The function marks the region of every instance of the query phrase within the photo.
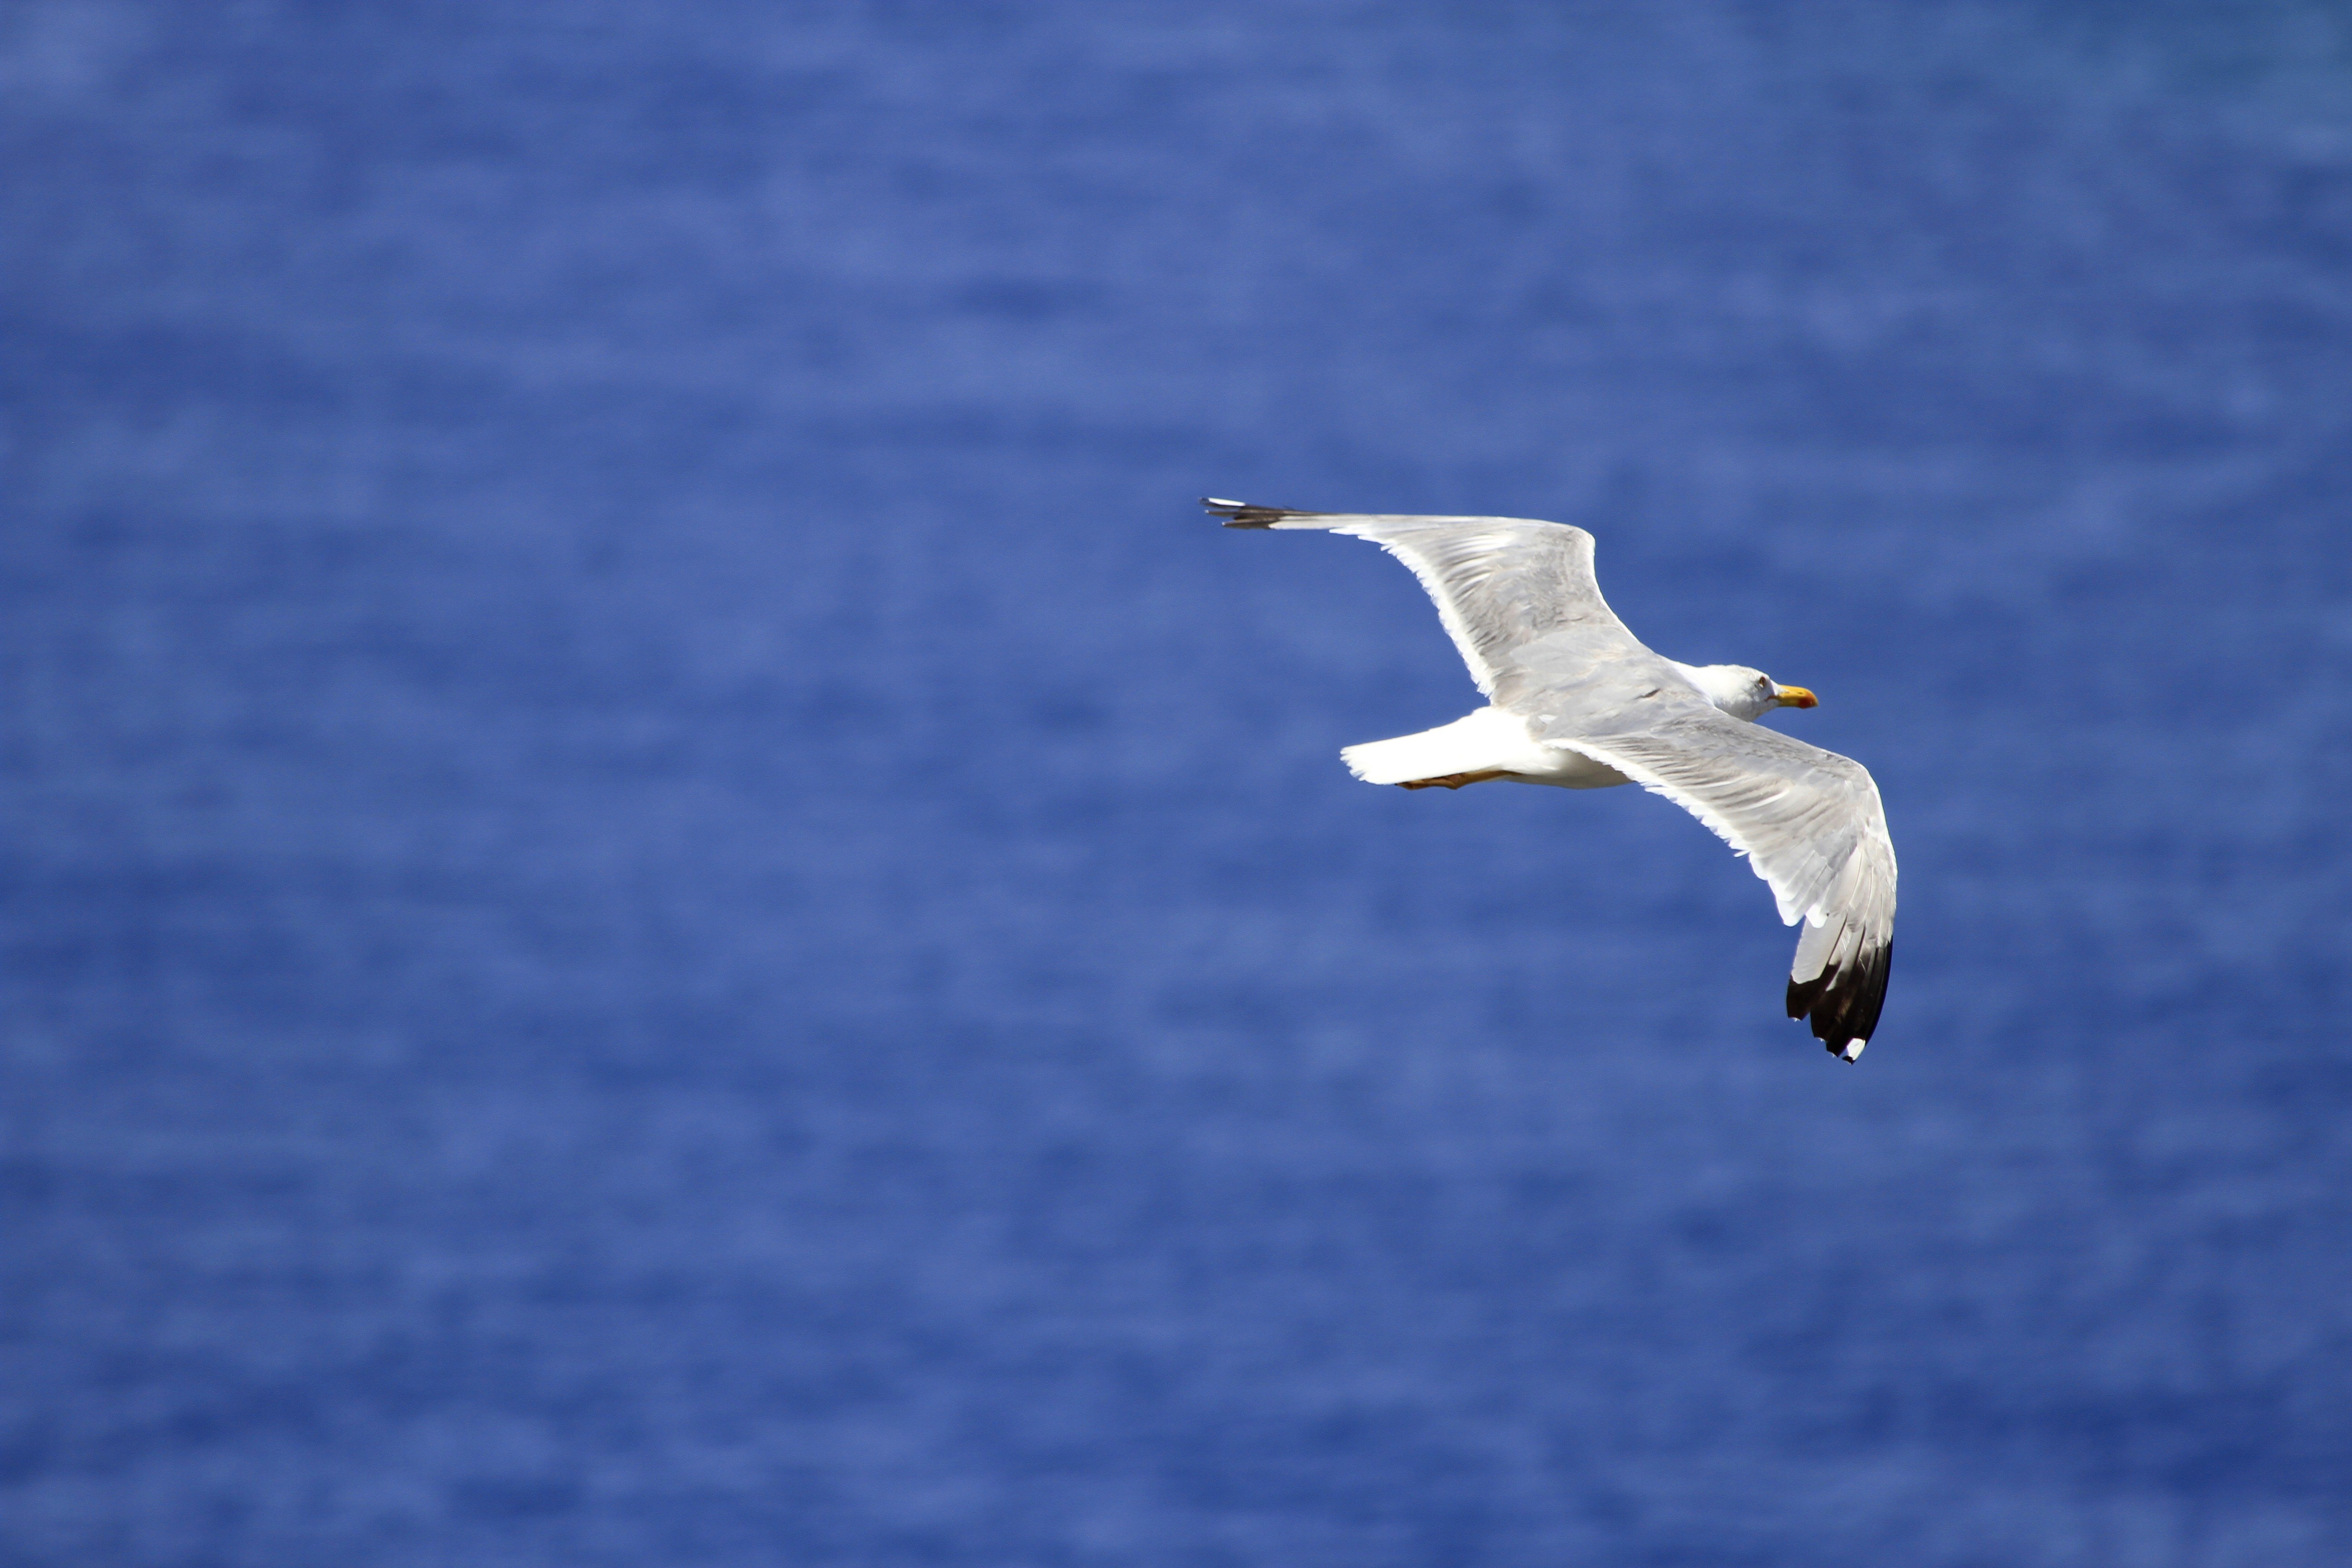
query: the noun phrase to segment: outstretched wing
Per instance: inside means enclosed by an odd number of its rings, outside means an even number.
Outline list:
[[[1519,650],[1544,642],[1551,663],[1574,662],[1577,653],[1595,660],[1647,653],[1603,602],[1593,574],[1593,538],[1582,529],[1553,522],[1507,518],[1319,513],[1207,499],[1202,504],[1232,528],[1326,531],[1369,539],[1404,563],[1423,584],[1481,692],[1495,699],[1499,683],[1510,687]]]
[[[1636,730],[1587,734],[1570,714],[1539,730],[1540,738],[1605,763],[1691,812],[1734,847],[1771,887],[1784,923],[1804,922],[1786,996],[1790,1017],[1810,1016],[1813,1035],[1848,1061],[1857,1058],[1877,1023],[1888,982],[1897,868],[1876,786],[1864,768],[1851,760],[1711,709],[1681,706]]]

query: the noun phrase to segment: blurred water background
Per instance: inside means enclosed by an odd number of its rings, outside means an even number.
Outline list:
[[[0,1560],[12,1564],[1501,1564],[2318,1565],[2352,1562],[2352,13],[2330,4],[1277,3],[173,5],[22,0],[0,14],[5,221],[5,1286],[0,1290]],[[1223,533],[1195,510],[1202,492],[1309,508],[1532,514],[1589,525],[1613,605],[1661,652],[1757,664],[1824,700],[1773,721],[1875,771],[1904,860],[1899,963],[1879,1039],[1848,1068],[1777,1014],[1789,943],[1762,887],[1695,822],[1640,792],[1367,789],[1335,751],[1455,718],[1477,700],[1408,574],[1354,541]]]

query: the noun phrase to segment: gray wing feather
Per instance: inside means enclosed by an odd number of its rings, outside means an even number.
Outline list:
[[[1372,541],[1407,564],[1428,592],[1481,692],[1503,701],[1497,690],[1524,683],[1512,680],[1519,652],[1539,642],[1577,645],[1588,658],[1646,652],[1604,603],[1594,577],[1592,535],[1571,525],[1527,519],[1319,513],[1211,500],[1203,503],[1235,528],[1327,531]]]
[[[1898,870],[1878,791],[1865,769],[1849,759],[1708,708],[1675,710],[1637,729],[1591,733],[1565,715],[1544,728],[1543,738],[1609,765],[1683,806],[1730,844],[1770,886],[1784,923],[1805,922],[1791,970],[1788,1001],[1790,1017],[1811,1015],[1814,1033],[1833,1051],[1855,1055],[1874,1027],[1883,1003],[1891,955]]]

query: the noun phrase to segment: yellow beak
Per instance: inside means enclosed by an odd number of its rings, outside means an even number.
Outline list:
[[[1778,686],[1776,691],[1776,699],[1780,706],[1811,709],[1818,706],[1818,700],[1811,690],[1801,687],[1790,686]]]

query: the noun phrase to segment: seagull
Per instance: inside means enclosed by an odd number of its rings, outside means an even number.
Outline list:
[[[1681,805],[1729,844],[1772,889],[1783,924],[1803,924],[1785,997],[1790,1018],[1805,1018],[1829,1052],[1850,1063],[1861,1056],[1880,1016],[1889,974],[1897,864],[1874,781],[1860,764],[1755,723],[1766,710],[1818,706],[1815,694],[1738,665],[1688,666],[1659,656],[1638,641],[1604,603],[1594,576],[1594,537],[1576,526],[1516,518],[1320,513],[1204,498],[1202,505],[1232,529],[1318,530],[1370,540],[1404,563],[1425,588],[1488,706],[1428,731],[1344,748],[1340,756],[1357,779],[1414,790],[1500,780],[1584,790],[1634,783]]]

